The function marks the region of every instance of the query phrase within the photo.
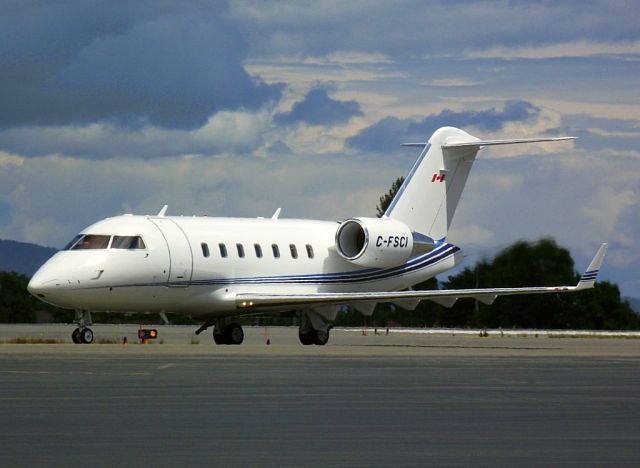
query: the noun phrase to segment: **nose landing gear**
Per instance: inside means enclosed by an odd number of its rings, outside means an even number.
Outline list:
[[[92,324],[91,315],[89,311],[76,311],[75,321],[79,326],[72,333],[72,339],[73,343],[78,344],[91,344],[94,340],[94,332],[87,326]]]
[[[73,343],[78,344],[91,344],[94,340],[94,336],[93,332],[90,328],[87,327],[83,328],[77,328],[73,331],[72,335],[72,339]]]

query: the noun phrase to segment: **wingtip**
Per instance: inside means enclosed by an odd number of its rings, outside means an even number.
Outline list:
[[[576,288],[581,289],[592,288],[594,285],[598,274],[605,257],[608,247],[608,243],[602,243],[599,248],[586,270],[581,277],[579,282]]]

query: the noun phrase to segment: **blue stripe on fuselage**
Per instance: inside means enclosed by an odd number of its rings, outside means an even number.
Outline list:
[[[218,278],[188,281],[190,282],[171,283],[174,284],[209,285],[218,284],[274,284],[283,283],[306,284],[344,284],[385,279],[420,270],[445,259],[459,251],[459,247],[449,244],[444,244],[431,252],[411,259],[403,265],[386,269],[369,269],[352,272],[347,272],[282,276],[226,278]]]

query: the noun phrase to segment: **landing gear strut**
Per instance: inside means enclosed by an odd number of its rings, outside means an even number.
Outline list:
[[[72,333],[72,339],[73,343],[78,344],[91,344],[94,340],[94,335],[92,330],[87,325],[92,325],[92,321],[91,316],[89,311],[76,311],[75,321],[79,326]]]

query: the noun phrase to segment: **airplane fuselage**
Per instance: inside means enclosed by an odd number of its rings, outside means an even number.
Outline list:
[[[453,267],[459,261],[460,251],[453,245],[443,243],[430,252],[413,256],[401,265],[389,268],[361,267],[343,258],[336,250],[337,222],[286,219],[134,216],[126,215],[101,220],[80,233],[95,245],[72,245],[53,256],[32,279],[31,286],[38,291],[38,297],[56,306],[79,310],[118,312],[161,312],[185,314],[197,317],[223,316],[236,311],[235,292],[274,293],[283,291],[299,294],[337,292],[401,290]],[[402,235],[391,234],[372,241],[387,248],[402,247],[406,242]],[[138,245],[118,247],[120,239],[141,238]]]

